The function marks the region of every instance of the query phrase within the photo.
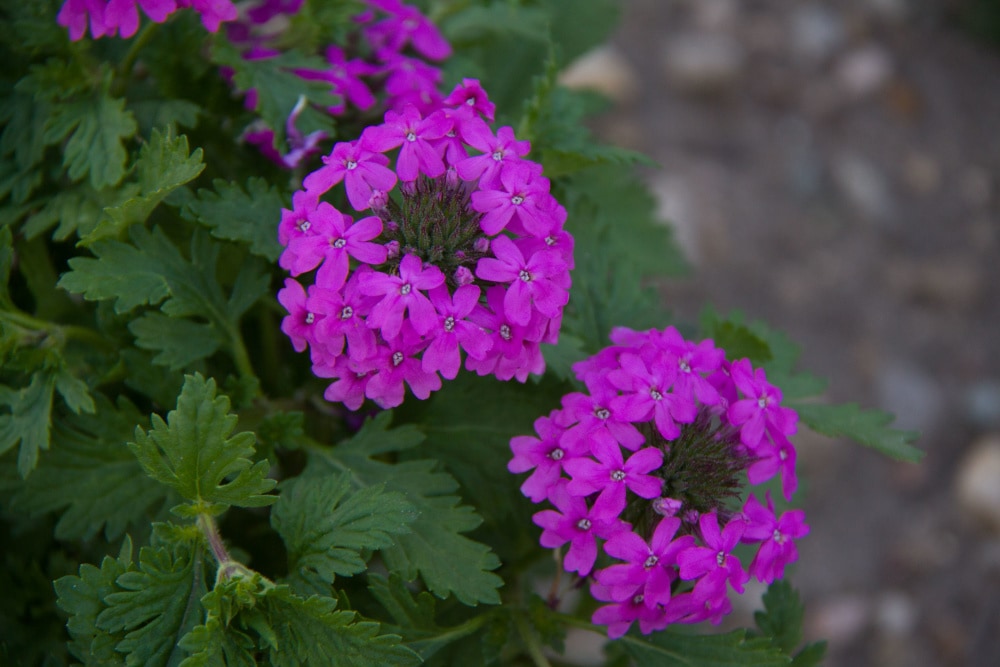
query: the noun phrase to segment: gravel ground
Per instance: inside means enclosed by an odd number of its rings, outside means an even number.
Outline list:
[[[831,640],[826,665],[881,666],[1000,665],[1000,177],[1000,49],[977,42],[950,24],[944,9],[930,2],[899,0],[844,0],[824,3],[789,0],[626,0],[622,24],[608,48],[572,76],[594,82],[618,100],[615,110],[601,119],[598,130],[606,140],[643,150],[663,167],[646,175],[696,267],[690,280],[669,286],[666,296],[678,314],[693,318],[706,300],[724,312],[734,307],[787,333],[803,346],[803,367],[831,379],[829,398],[893,411],[899,427],[920,430],[925,459],[919,466],[895,463],[852,444],[805,435],[799,439],[805,505],[813,533],[801,543],[801,558],[791,577],[806,601],[808,635]]]

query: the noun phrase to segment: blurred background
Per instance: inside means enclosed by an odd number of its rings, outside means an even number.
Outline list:
[[[808,638],[829,639],[828,666],[1000,666],[1000,51],[1000,0],[833,0],[623,0],[622,22],[611,42],[564,73],[565,83],[600,89],[616,103],[596,124],[603,140],[644,151],[662,167],[643,171],[694,266],[689,280],[669,283],[665,296],[679,317],[694,319],[706,301],[724,313],[734,307],[787,333],[803,347],[802,368],[830,379],[829,398],[894,412],[899,428],[920,430],[925,459],[920,465],[894,463],[859,446],[802,433],[798,440],[804,503],[812,533],[800,544],[800,561],[790,575],[806,604]],[[750,622],[759,598],[746,600],[741,623]]]

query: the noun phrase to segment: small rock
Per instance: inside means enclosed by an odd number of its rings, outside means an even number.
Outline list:
[[[702,249],[699,240],[699,231],[692,193],[684,182],[677,178],[662,175],[651,184],[652,192],[656,200],[658,218],[665,221],[673,228],[675,240],[682,250],[687,259],[696,264],[702,259]]]
[[[916,625],[918,615],[918,611],[911,597],[899,591],[889,591],[880,596],[875,607],[875,622],[883,632],[895,635],[907,635],[911,633]]]
[[[573,61],[559,76],[559,83],[569,88],[592,90],[596,91],[619,103],[627,103],[635,100],[639,91],[638,79],[631,65],[619,51],[611,46],[605,45],[592,50]]]
[[[936,192],[941,184],[941,169],[937,162],[931,157],[922,153],[910,153],[903,161],[903,177],[905,182],[914,193],[921,195],[927,195]]]
[[[981,522],[994,534],[1000,534],[1000,434],[992,434],[981,439],[973,444],[960,463],[955,482],[957,498],[961,508]]]
[[[724,34],[705,33],[682,34],[668,42],[664,51],[664,62],[669,79],[680,90],[687,93],[701,95],[717,94],[729,90],[738,80],[743,69],[745,56],[742,47],[732,38]]]
[[[834,68],[834,75],[844,92],[851,97],[858,99],[879,91],[887,84],[893,72],[893,64],[887,51],[878,45],[868,45],[854,50],[841,57]]]
[[[894,428],[906,430],[917,430],[925,435],[937,426],[946,406],[943,390],[927,372],[913,364],[903,361],[890,362],[877,373],[876,386],[878,397],[878,404],[896,417]]]
[[[980,428],[995,428],[1000,427],[1000,381],[993,380],[980,382],[973,385],[967,390],[964,397],[965,409],[966,414],[972,424]]]
[[[796,56],[817,61],[824,60],[833,54],[844,41],[845,33],[844,25],[839,14],[828,7],[816,4],[802,5],[793,10],[789,18],[790,24],[790,40],[793,52]]]
[[[856,154],[843,154],[834,159],[832,166],[832,174],[835,182],[845,197],[861,215],[870,220],[881,221],[890,217],[894,208],[887,181],[884,175],[873,163]]]
[[[872,614],[871,604],[867,599],[859,595],[845,594],[819,603],[807,616],[807,622],[809,626],[808,636],[822,637],[832,644],[847,644],[857,638],[865,629]]]
[[[985,208],[989,204],[992,197],[992,181],[990,173],[981,167],[973,166],[966,169],[960,177],[959,188],[967,204],[974,208]]]

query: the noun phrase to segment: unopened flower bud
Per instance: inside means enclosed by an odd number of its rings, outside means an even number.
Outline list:
[[[474,282],[474,277],[471,271],[466,266],[460,266],[455,270],[454,278],[455,282],[460,286],[471,284]]]
[[[388,251],[388,259],[393,259],[397,258],[400,254],[400,245],[398,241],[394,240],[385,244]]]
[[[484,253],[489,252],[490,246],[490,242],[488,238],[484,237],[480,237],[475,240],[474,244],[474,248],[477,252]]]
[[[653,510],[658,514],[665,517],[671,517],[675,516],[682,506],[682,502],[673,498],[665,497],[653,499],[652,504]]]

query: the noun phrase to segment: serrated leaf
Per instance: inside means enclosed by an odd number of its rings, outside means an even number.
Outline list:
[[[667,630],[645,637],[627,635],[615,641],[616,645],[644,667],[780,667],[790,664],[790,659],[765,638],[748,638],[745,630],[739,630],[724,634],[705,635],[683,634]]]
[[[820,667],[826,654],[827,646],[827,641],[818,641],[810,644],[805,647],[794,656],[791,663],[791,667]]]
[[[62,189],[44,202],[41,208],[32,211],[22,228],[22,232],[29,241],[58,225],[52,235],[53,240],[64,241],[75,233],[79,236],[86,236],[95,228],[102,216],[104,208],[115,203],[117,196],[125,194],[130,196],[131,188],[124,187],[119,190],[96,191],[88,185],[84,184],[66,189]]]
[[[100,92],[89,98],[56,105],[46,125],[44,139],[45,143],[52,143],[68,137],[63,154],[63,163],[71,180],[78,181],[89,174],[90,184],[96,189],[117,185],[125,175],[127,153],[122,141],[135,135],[137,126],[134,116],[127,110],[123,99],[110,97],[107,93]]]
[[[177,663],[182,654],[178,646],[180,639],[203,620],[203,611],[199,601],[207,592],[205,559],[200,542],[178,541],[167,545],[143,547],[140,551],[137,568],[120,574],[115,581],[116,591],[105,595],[106,608],[97,615],[96,627],[106,632],[125,636],[116,646],[116,651],[126,654],[126,664],[130,666],[159,667]]]
[[[712,316],[714,312],[707,310],[702,313],[702,332],[705,337],[713,339],[716,345],[726,350],[726,357],[731,360],[748,358],[754,366],[759,366],[773,359],[770,347],[766,340],[756,334],[748,327],[737,321],[725,320],[717,316]]]
[[[126,445],[137,424],[147,420],[123,397],[116,406],[99,394],[98,412],[92,415],[83,414],[56,421],[52,434],[53,449],[17,491],[11,501],[11,508],[32,517],[54,511],[63,511],[55,527],[55,537],[63,540],[90,539],[102,530],[108,540],[118,540],[128,527],[146,523],[151,509],[176,497],[163,486],[150,484],[137,460]]]
[[[179,667],[194,667],[216,665],[255,665],[261,662],[279,667],[318,665],[334,667],[401,667],[419,664],[419,657],[400,643],[398,635],[379,634],[379,624],[357,620],[354,611],[336,611],[337,601],[329,597],[315,596],[304,598],[296,596],[289,586],[276,586],[255,575],[221,582],[202,601],[207,612],[205,623],[193,629],[181,642],[181,647],[193,654],[181,663]]]
[[[70,652],[78,659],[89,665],[125,665],[124,656],[115,652],[114,647],[124,637],[124,632],[112,634],[100,629],[97,624],[98,615],[107,608],[106,597],[112,593],[120,590],[116,584],[118,577],[133,569],[131,537],[125,537],[117,559],[107,555],[103,560],[100,568],[90,564],[82,564],[79,569],[79,576],[73,575],[63,577],[53,582],[59,607],[70,616],[66,626],[73,640],[68,645]]]
[[[35,372],[29,385],[17,390],[0,385],[0,405],[6,405],[10,410],[10,414],[0,414],[0,456],[20,443],[17,461],[18,474],[26,479],[37,464],[40,451],[49,449],[51,412],[54,381],[50,374]]]
[[[136,347],[157,352],[153,359],[154,363],[165,366],[173,370],[179,370],[198,360],[213,355],[226,341],[225,336],[210,324],[197,322],[187,319],[171,317],[155,312],[145,314],[129,323],[128,328],[136,336]]]
[[[270,186],[264,178],[254,177],[249,179],[245,191],[238,183],[229,183],[220,179],[213,182],[214,191],[203,189],[198,191],[196,199],[189,199],[184,206],[185,214],[209,228],[214,237],[248,244],[251,252],[272,262],[276,261],[283,250],[277,239],[277,228],[281,218],[281,209],[288,206],[287,200],[275,186]]]
[[[420,513],[408,534],[397,536],[395,546],[382,550],[383,559],[388,567],[410,580],[419,574],[430,591],[442,599],[453,595],[464,604],[473,605],[482,602],[492,604],[500,602],[497,590],[503,581],[491,571],[501,564],[488,547],[464,537],[462,533],[475,529],[483,520],[469,507],[457,505],[459,499],[451,494],[458,486],[450,475],[435,471],[436,463],[428,460],[408,461],[392,464],[371,458],[383,453],[404,451],[420,443],[423,435],[412,425],[390,430],[391,412],[386,411],[368,422],[355,437],[326,452],[311,452],[310,464],[320,470],[350,471],[355,485],[360,487],[384,484],[387,490],[401,492]]]
[[[330,115],[319,110],[340,104],[342,99],[334,94],[329,85],[322,82],[306,80],[295,74],[294,70],[324,70],[330,65],[318,56],[306,55],[291,48],[274,57],[249,60],[225,41],[215,41],[212,57],[217,64],[231,68],[233,72],[233,84],[242,92],[255,90],[257,98],[256,113],[274,133],[274,146],[283,146],[285,142],[285,129],[287,120],[295,107],[304,98],[307,104],[296,120],[297,129],[306,135],[320,129],[333,135],[333,121]]]
[[[925,453],[912,445],[919,436],[919,432],[898,430],[888,426],[894,421],[894,417],[888,413],[878,410],[863,410],[856,404],[828,405],[799,403],[791,406],[798,412],[801,420],[812,430],[831,437],[845,437],[872,448],[893,459],[915,463],[922,459]]]
[[[145,222],[154,209],[174,190],[197,177],[206,166],[202,161],[202,148],[190,152],[186,135],[174,136],[174,130],[168,127],[166,133],[154,128],[150,140],[141,148],[135,168],[138,176],[139,194],[126,200],[117,206],[105,209],[105,216],[94,229],[81,240],[82,245],[87,246],[102,238],[118,238],[130,226]]]
[[[271,275],[265,269],[260,261],[254,258],[249,258],[241,266],[232,289],[229,300],[226,305],[226,314],[230,321],[236,322],[263,296],[269,291]]]
[[[276,496],[266,495],[277,483],[266,476],[270,467],[266,461],[252,462],[254,438],[253,433],[243,432],[230,437],[237,423],[236,415],[229,414],[230,402],[226,396],[216,394],[216,382],[197,374],[187,376],[175,410],[168,413],[166,422],[156,414],[151,417],[152,429],[146,432],[137,427],[134,440],[129,446],[148,475],[173,489],[191,505],[180,505],[173,510],[182,515],[192,516],[198,513],[219,514],[230,506],[257,507],[271,504],[277,500]]]
[[[85,413],[93,413],[96,409],[87,384],[75,377],[66,368],[60,368],[55,375],[55,388],[63,398],[70,409],[76,414]]]
[[[804,609],[797,593],[787,581],[774,581],[762,597],[765,610],[755,612],[754,619],[761,635],[771,640],[773,644],[790,656],[803,640],[802,625]]]
[[[393,544],[394,536],[409,532],[409,526],[417,517],[415,509],[399,492],[385,492],[382,485],[352,490],[351,475],[346,472],[336,477],[300,477],[282,485],[280,496],[271,513],[271,524],[282,538],[288,550],[290,582],[299,591],[319,591],[328,590],[337,575],[350,576],[366,569],[366,551],[384,548]]]

